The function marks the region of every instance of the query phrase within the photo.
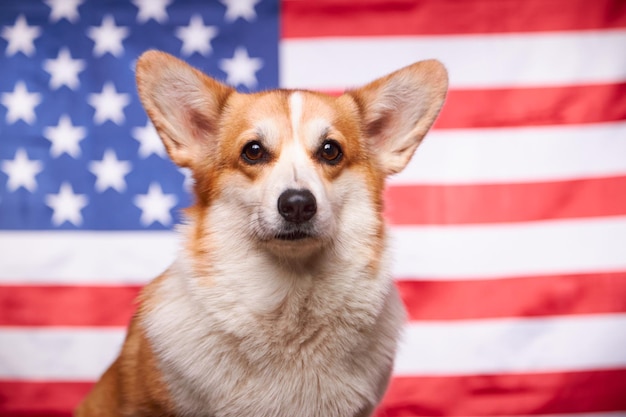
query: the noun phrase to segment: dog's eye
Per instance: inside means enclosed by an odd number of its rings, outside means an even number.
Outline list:
[[[243,149],[241,155],[244,161],[250,164],[254,164],[258,163],[263,162],[267,159],[267,153],[263,147],[259,142],[255,141],[251,141],[246,144]]]
[[[337,142],[333,140],[326,140],[319,149],[318,153],[318,157],[324,162],[329,164],[334,165],[338,164],[341,160],[343,156],[343,153],[341,148]]]

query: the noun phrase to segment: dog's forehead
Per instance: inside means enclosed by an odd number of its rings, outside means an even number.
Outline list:
[[[298,136],[304,138],[317,137],[322,135],[330,128],[339,128],[337,122],[346,118],[345,113],[352,109],[347,109],[336,98],[306,91],[291,91],[279,90],[260,94],[240,97],[234,104],[235,110],[231,113],[238,118],[243,115],[245,128],[256,130],[269,136],[282,138]]]

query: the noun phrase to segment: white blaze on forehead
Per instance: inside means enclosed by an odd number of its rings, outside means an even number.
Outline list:
[[[293,139],[297,142],[298,138],[298,132],[302,116],[303,108],[303,98],[300,92],[295,92],[290,95],[289,100],[289,104],[291,120],[292,132]]]
[[[306,150],[303,145],[299,132],[301,128],[303,112],[303,95],[299,92],[293,92],[289,97],[289,106],[292,141],[285,144],[283,148],[283,152],[286,157],[285,161],[288,165],[291,172],[293,180],[297,183],[301,181],[306,174],[304,167],[307,163]]]

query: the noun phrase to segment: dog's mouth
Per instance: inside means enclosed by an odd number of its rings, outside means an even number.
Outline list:
[[[319,233],[313,225],[309,224],[303,224],[299,225],[284,225],[273,230],[262,239],[265,243],[270,251],[278,255],[282,258],[301,258],[311,255],[322,248],[325,242],[323,235]]]
[[[291,231],[277,234],[273,237],[276,239],[286,241],[295,241],[304,239],[312,237],[313,236],[309,233],[304,231],[296,230],[295,231]]]

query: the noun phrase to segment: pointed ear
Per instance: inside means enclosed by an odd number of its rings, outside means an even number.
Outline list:
[[[219,126],[220,114],[228,97],[234,90],[218,82],[180,60],[166,53],[155,51],[148,51],[137,60],[136,75],[139,96],[144,107],[161,138],[172,160],[179,166],[191,167],[201,153],[202,149],[213,142]]]
[[[448,85],[447,71],[439,61],[429,60],[413,64],[372,82],[358,89],[347,92],[357,104],[361,112],[363,123],[363,131],[387,175],[399,172],[407,165],[415,150],[433,123],[443,105]]]

